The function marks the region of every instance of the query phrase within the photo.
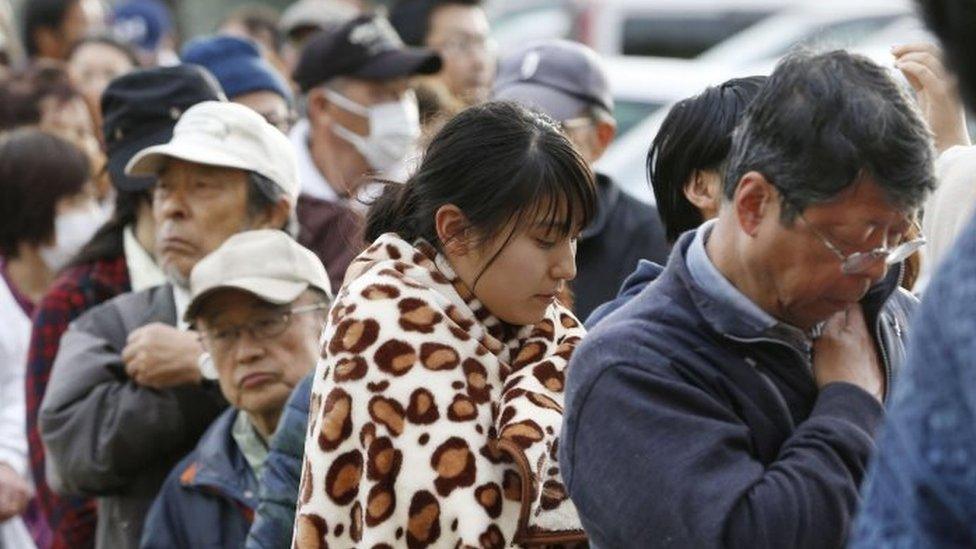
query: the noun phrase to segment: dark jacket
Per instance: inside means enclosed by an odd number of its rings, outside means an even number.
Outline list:
[[[631,301],[594,328],[574,354],[567,381],[567,396],[559,459],[565,482],[593,544],[599,547],[839,547],[847,537],[877,425],[883,408],[868,392],[848,383],[832,383],[818,391],[806,355],[779,341],[758,333],[697,285],[688,271],[685,254],[695,234],[691,231],[680,238],[663,274]],[[863,302],[867,321],[878,338],[886,368],[897,371],[905,357],[901,332],[917,302],[897,287],[901,269],[893,269],[888,278],[869,291]]]
[[[38,426],[38,415],[61,339],[69,324],[85,311],[131,289],[125,256],[120,251],[117,255],[69,268],[58,278],[37,306],[34,317],[26,371],[27,432],[32,476],[41,510],[53,533],[52,549],[87,549],[94,546],[97,517],[95,499],[63,496],[54,492],[47,482],[45,470],[45,451]]]
[[[928,286],[912,327],[909,358],[904,371],[895,385],[889,409],[863,489],[863,501],[851,541],[851,547],[858,549],[961,547],[976,547],[976,442],[976,367],[976,248],[976,218],[973,218],[954,244]]]
[[[325,267],[334,291],[340,288],[348,265],[365,247],[363,236],[363,223],[362,216],[343,204],[321,200],[302,194],[298,198],[296,212],[300,227],[297,241],[314,252],[322,262]]]
[[[155,321],[176,325],[176,310],[171,286],[164,285],[136,293],[124,294],[88,311],[77,319],[64,334],[41,408],[39,422],[42,438],[48,450],[47,470],[48,482],[58,492],[98,497],[99,517],[96,532],[96,546],[102,548],[121,549],[138,545],[145,516],[164,479],[177,461],[194,447],[200,436],[227,404],[212,383],[157,390],[136,385],[126,375],[121,354],[131,331]]]
[[[258,483],[253,472],[232,435],[233,425],[239,412],[235,409],[228,409],[210,426],[193,451],[179,462],[166,479],[148,514],[140,546],[146,549],[213,548],[239,549],[243,544],[252,520],[257,501]]]
[[[309,373],[293,391],[283,412],[273,439],[260,484],[260,499],[254,523],[249,533],[246,545],[247,549],[274,549],[291,546],[296,504],[298,497],[302,461],[304,457],[305,435],[307,429],[313,374]]]
[[[577,265],[577,276],[572,285],[574,296],[574,311],[579,318],[586,318],[596,307],[613,298],[621,284],[642,258],[661,263],[666,260],[669,248],[665,238],[665,233],[655,208],[640,201],[623,192],[606,176],[597,174],[598,208],[596,217],[582,233],[578,243],[576,259]]]
[[[665,268],[657,263],[641,259],[638,263],[637,268],[624,280],[616,297],[595,309],[585,321],[585,326],[589,331],[612,313],[625,305],[634,297],[638,295],[647,285],[657,279]]]

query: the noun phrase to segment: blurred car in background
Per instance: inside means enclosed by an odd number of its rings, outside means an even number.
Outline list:
[[[589,45],[602,54],[611,55],[638,55],[685,58],[693,58],[720,42],[793,4],[796,0],[583,0],[577,4],[575,33],[574,38]]]
[[[934,40],[913,13],[910,2],[901,0],[861,0],[856,4],[834,0],[803,1],[734,36],[692,61],[675,61],[688,85],[682,91],[688,91],[663,107],[658,107],[637,123],[626,117],[621,124],[625,129],[597,164],[597,169],[610,176],[628,193],[651,204],[655,201],[646,176],[646,156],[651,143],[673,102],[695,95],[708,86],[718,84],[730,78],[770,73],[780,58],[795,48],[804,48],[816,51],[844,48],[867,56],[876,62],[890,68],[892,76],[910,91],[910,87],[900,71],[894,68],[890,48],[896,44],[930,41]],[[637,82],[654,82],[654,75],[643,73],[656,65],[667,66],[656,59],[643,69],[638,59],[629,58],[618,62],[620,66],[629,68],[610,81],[617,97],[632,97],[642,84]],[[618,109],[625,116],[629,109]]]
[[[851,48],[867,42],[876,34],[883,33],[890,27],[900,27],[904,21],[914,19],[912,4],[907,0],[860,0],[853,2],[846,0],[803,0],[731,37],[702,54],[698,59],[713,64],[724,64],[741,67],[756,65],[764,61],[773,63],[791,50],[798,47],[810,48],[818,51],[833,48]]]
[[[632,55],[692,58],[725,39],[792,4],[792,0],[490,0],[486,6],[494,36],[502,53],[534,39],[549,38],[565,38],[585,43],[603,55]]]
[[[712,82],[725,80],[728,70],[726,66],[672,58],[625,56],[608,56],[603,59],[615,105],[614,116],[617,122],[617,135],[620,139],[649,115],[685,97],[696,94]]]

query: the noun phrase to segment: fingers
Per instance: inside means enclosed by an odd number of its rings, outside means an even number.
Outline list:
[[[912,53],[921,53],[929,55],[937,59],[940,65],[943,57],[941,49],[933,43],[911,43],[907,44],[896,45],[891,48],[891,53],[896,57],[900,57]]]
[[[897,61],[896,66],[906,77],[916,92],[927,90],[933,91],[940,90],[944,81],[928,67],[915,61]]]
[[[925,67],[930,71],[940,80],[945,80],[948,76],[947,72],[941,62],[935,57],[925,53],[914,52],[896,58],[895,65],[898,66],[902,64],[910,62],[917,63]]]

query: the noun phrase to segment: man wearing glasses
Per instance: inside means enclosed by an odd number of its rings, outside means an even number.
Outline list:
[[[924,123],[883,69],[864,58],[840,51],[818,55],[794,54],[779,64],[734,135],[718,218],[680,237],[661,277],[592,331],[573,357],[569,371],[564,429],[559,458],[566,485],[594,545],[601,547],[841,547],[847,538],[884,400],[904,360],[904,330],[917,302],[899,287],[903,260],[925,242],[904,239],[927,192],[934,187],[932,146]]]
[[[149,514],[143,534],[142,547],[242,547],[258,500],[258,481],[268,452],[268,442],[276,428],[288,396],[299,381],[315,367],[331,291],[327,273],[317,257],[281,231],[259,230],[238,233],[194,267],[190,282],[192,298],[184,318],[199,330],[201,343],[206,351],[204,374],[217,377],[222,394],[232,405],[207,430],[194,450],[172,470]]]

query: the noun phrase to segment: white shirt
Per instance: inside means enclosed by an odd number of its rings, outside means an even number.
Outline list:
[[[32,327],[31,322],[4,279],[0,277],[0,321],[3,325],[0,335],[0,462],[7,464],[23,478],[30,480],[26,426],[26,410],[25,379],[27,355]],[[19,516],[0,523],[0,547],[34,548],[34,542]]]

